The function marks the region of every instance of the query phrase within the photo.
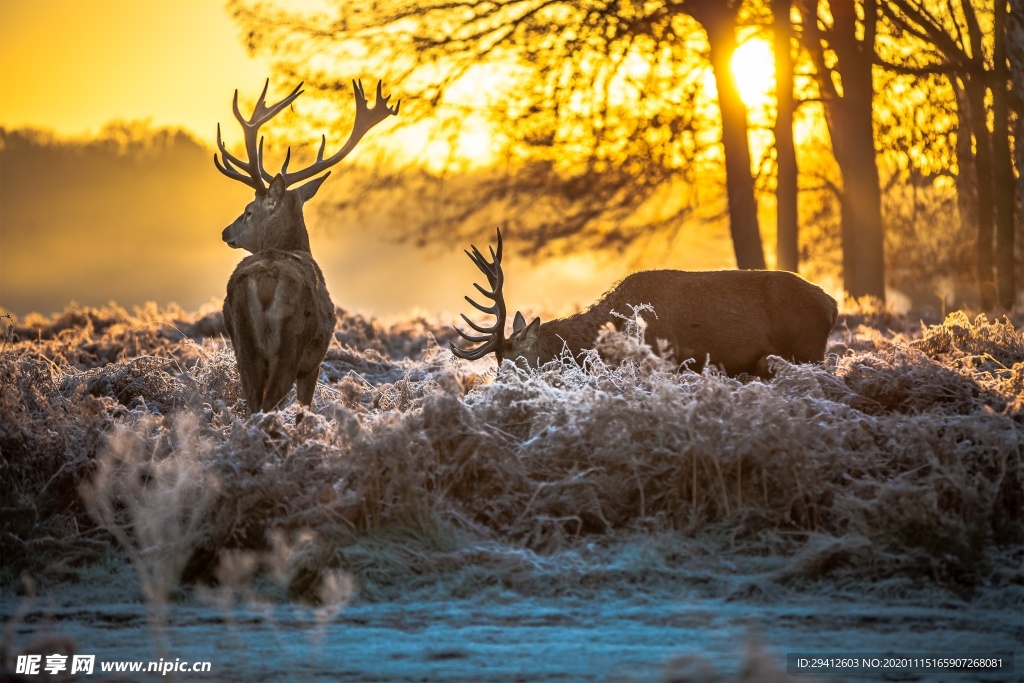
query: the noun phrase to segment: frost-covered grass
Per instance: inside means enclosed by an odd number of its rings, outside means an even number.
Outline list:
[[[438,321],[415,319],[388,326],[341,311],[311,414],[295,425],[295,408],[247,417],[219,312],[145,309],[131,313],[113,306],[101,309],[71,308],[52,318],[5,319],[0,354],[1,549],[7,568],[58,580],[121,553],[135,566],[150,603],[161,604],[180,583],[244,590],[266,579],[291,598],[330,607],[349,597],[351,578],[363,599],[390,599],[441,585],[453,596],[505,589],[536,595],[714,581],[721,562],[754,569],[767,557],[757,590],[776,584],[833,580],[837,585],[940,586],[968,596],[975,588],[1020,585],[1024,545],[1024,337],[1021,322],[955,313],[936,326],[862,309],[841,316],[824,366],[793,366],[778,360],[773,381],[731,379],[714,371],[682,372],[628,334],[605,333],[595,354],[579,366],[569,358],[534,372],[508,364],[496,374],[493,359],[454,363],[444,343],[454,335]]]

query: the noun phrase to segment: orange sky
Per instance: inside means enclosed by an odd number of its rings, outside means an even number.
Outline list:
[[[182,126],[208,142],[213,140],[216,121],[223,119],[234,88],[258,89],[270,71],[266,63],[248,58],[239,38],[239,29],[224,10],[223,3],[211,0],[0,0],[0,127],[32,126],[52,129],[63,135],[95,134],[107,122],[114,119],[150,119],[154,125]]]
[[[226,126],[228,144],[236,144],[238,136],[231,128],[230,94],[238,87],[250,102],[271,72],[269,63],[248,57],[240,41],[239,30],[220,0],[0,0],[0,127],[42,127],[63,136],[95,135],[106,123],[116,120],[147,120],[154,126],[182,127],[212,147],[218,121]],[[466,310],[462,295],[472,291],[472,281],[479,275],[461,252],[462,245],[453,245],[429,259],[413,246],[387,243],[397,232],[356,226],[342,230],[319,227],[316,206],[306,212],[315,251],[337,305],[377,315],[399,314],[417,306],[434,312]],[[586,305],[628,271],[625,264],[603,262],[587,253],[539,265],[523,259],[508,262],[510,308],[561,310]],[[154,298],[159,305],[174,301],[190,309],[223,295],[223,284],[243,252],[230,250],[220,241],[220,231],[244,207],[243,192],[211,170],[210,183],[223,182],[223,192],[240,195],[237,211],[209,219],[209,240],[194,247],[220,264],[203,276],[209,278],[208,295],[194,301],[171,290],[137,292],[138,302],[120,293],[88,300],[79,294],[81,281],[101,282],[109,275],[88,270],[91,259],[78,259],[78,272],[59,275],[43,272],[48,256],[40,253],[6,254],[0,260],[31,268],[66,295],[42,312],[48,313],[75,299],[83,305],[102,305],[112,298],[129,307]],[[731,254],[727,242],[691,245],[679,267],[693,267],[708,259],[726,267]],[[19,311],[18,293],[32,288],[31,280],[12,281],[13,267],[6,278],[0,272],[0,305]],[[128,253],[154,249],[152,243],[126,229],[119,243],[104,246]],[[155,266],[140,266],[139,282],[152,283],[152,267],[182,268],[182,262]],[[286,1],[309,9],[323,7],[322,0]],[[272,93],[286,94],[289,84],[273,83]],[[0,248],[3,234],[3,210],[0,206]],[[160,255],[154,252],[149,260],[161,265]]]

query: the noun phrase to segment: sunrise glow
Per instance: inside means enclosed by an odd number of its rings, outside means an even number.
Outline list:
[[[752,38],[739,45],[734,52],[730,66],[742,99],[748,108],[757,108],[765,106],[769,102],[775,81],[774,57],[771,45],[767,41],[757,38]]]

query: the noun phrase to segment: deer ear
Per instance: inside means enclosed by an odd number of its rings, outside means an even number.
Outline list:
[[[513,333],[518,333],[526,327],[526,323],[524,318],[521,312],[517,311],[514,318],[513,325]]]
[[[286,189],[286,184],[283,177],[279,172],[272,180],[267,195],[267,199],[273,204],[277,204],[284,196]]]
[[[519,338],[521,343],[530,344],[535,342],[539,337],[539,331],[541,323],[539,317],[536,317],[522,332]]]
[[[320,177],[310,181],[294,189],[295,190],[303,203],[304,203],[311,199],[316,193],[321,185],[331,173],[329,171],[328,173]]]

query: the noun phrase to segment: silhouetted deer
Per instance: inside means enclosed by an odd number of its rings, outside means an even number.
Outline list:
[[[280,172],[272,176],[263,168],[262,137],[257,144],[258,129],[301,95],[301,83],[286,98],[271,106],[265,105],[268,81],[248,121],[239,113],[237,89],[234,96],[233,113],[243,129],[247,159],[243,161],[226,151],[218,123],[217,143],[224,162],[215,154],[215,166],[225,175],[255,189],[255,198],[238,218],[223,231],[223,239],[231,248],[242,248],[252,253],[241,261],[229,279],[223,310],[225,325],[233,345],[245,399],[251,412],[273,410],[295,384],[298,402],[310,407],[321,364],[335,326],[335,309],[327,291],[321,271],[311,254],[308,235],[303,216],[303,204],[313,197],[329,173],[289,190],[293,184],[309,179],[341,161],[373,126],[398,112],[398,105],[391,109],[378,82],[375,106],[369,109],[361,83],[353,81],[357,112],[349,139],[338,152],[325,159],[326,136],[322,141],[316,161],[309,167],[289,173],[290,147]]]
[[[486,276],[491,289],[473,285],[493,303],[485,307],[467,296],[466,300],[476,308],[497,318],[492,326],[481,326],[462,314],[464,320],[479,336],[455,330],[469,342],[484,342],[475,349],[464,351],[450,343],[451,351],[460,358],[474,360],[493,352],[498,360],[524,358],[533,368],[559,357],[565,347],[576,358],[583,350],[593,348],[600,329],[610,321],[620,330],[625,320],[612,313],[629,314],[629,306],[651,305],[654,315],[640,311],[646,324],[645,336],[651,342],[659,338],[667,341],[678,363],[694,358],[700,368],[708,357],[711,365],[718,366],[731,375],[749,373],[767,376],[767,356],[774,355],[796,362],[812,362],[824,359],[828,336],[837,319],[837,302],[820,288],[789,272],[753,270],[690,272],[674,270],[643,271],[629,275],[583,313],[543,323],[537,317],[528,325],[520,312],[515,313],[512,337],[504,338],[506,312],[503,294],[502,241],[500,230],[497,235],[497,251],[490,247],[490,262],[473,246],[469,257]]]

